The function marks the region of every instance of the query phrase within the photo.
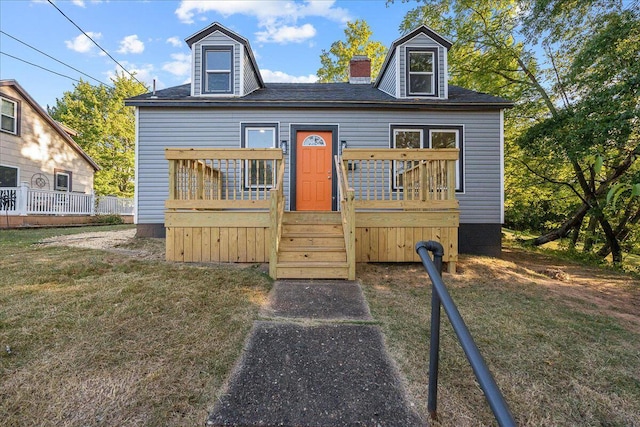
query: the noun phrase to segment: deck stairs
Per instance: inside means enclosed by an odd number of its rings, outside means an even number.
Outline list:
[[[282,234],[277,255],[277,279],[348,279],[347,255],[340,212],[285,212],[283,217]]]

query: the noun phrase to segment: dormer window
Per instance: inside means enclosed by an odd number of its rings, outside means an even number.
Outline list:
[[[438,96],[437,89],[437,49],[427,48],[407,48],[406,54],[407,58],[407,89],[406,91],[408,96]]]
[[[233,46],[224,46],[208,47],[203,47],[203,55],[204,60],[202,82],[203,80],[203,93],[210,94],[224,94],[233,93],[233,74],[232,70],[233,58]]]

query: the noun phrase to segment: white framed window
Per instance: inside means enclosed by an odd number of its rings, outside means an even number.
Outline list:
[[[429,129],[429,148],[439,149],[454,148],[460,149],[460,135],[461,131],[458,129],[439,129],[435,128],[433,129]],[[462,180],[460,166],[460,157],[456,162],[456,191],[461,191],[461,184]]]
[[[0,128],[2,131],[18,135],[18,102],[9,99],[1,96],[0,100],[1,104],[0,109],[1,113],[0,116]]]
[[[464,147],[462,126],[440,125],[390,125],[390,147],[403,149],[412,148],[432,148],[436,149],[453,148],[459,149],[459,156],[456,162],[456,192],[463,192],[464,167],[462,162]],[[405,171],[416,165],[410,162],[394,161],[392,175],[392,190],[402,190],[402,177]]]
[[[242,136],[242,148],[277,148],[278,127],[278,123],[259,123],[255,124],[241,124]],[[275,180],[276,167],[273,160],[245,160],[245,171],[244,184],[246,188],[271,188]]]
[[[54,189],[57,191],[71,191],[71,172],[65,171],[56,170],[54,174]]]
[[[392,148],[403,149],[416,149],[422,147],[423,135],[423,129],[405,128],[393,128]],[[392,173],[393,179],[393,190],[399,190],[403,188],[403,179],[406,170],[414,166],[414,162],[404,161],[393,161],[393,169]]]
[[[408,96],[437,96],[437,49],[433,48],[407,48],[406,53],[406,92]]]
[[[209,94],[228,94],[233,93],[233,46],[222,46],[210,47],[204,46],[202,53],[202,67],[203,71],[202,82],[202,93]]]
[[[0,187],[17,187],[19,180],[18,171],[19,171],[17,167],[10,166],[0,165]]]

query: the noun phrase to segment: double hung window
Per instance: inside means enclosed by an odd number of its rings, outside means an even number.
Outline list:
[[[18,102],[2,97],[0,98],[1,102],[0,129],[5,132],[13,134],[18,134]]]
[[[242,146],[245,148],[275,148],[278,134],[278,127],[277,123],[264,123],[260,124],[242,124]],[[245,164],[245,171],[244,184],[246,188],[271,188],[275,180],[276,167],[273,160],[247,160]]]
[[[406,92],[408,96],[437,96],[437,49],[431,48],[415,48],[406,50],[407,74],[407,85]]]
[[[443,149],[448,148],[456,148],[460,150],[458,159],[456,162],[456,191],[463,191],[463,170],[461,160],[463,157],[463,130],[462,126],[433,126],[429,125],[423,126],[392,125],[390,147],[400,149],[423,148]],[[403,188],[403,176],[406,169],[415,166],[407,162],[395,161],[393,167],[393,180],[392,184],[395,191]]]
[[[233,74],[232,70],[233,60],[233,46],[217,46],[215,47],[204,47],[202,52],[203,60],[203,73],[202,82],[203,88],[202,92],[206,94],[228,94],[233,93]]]

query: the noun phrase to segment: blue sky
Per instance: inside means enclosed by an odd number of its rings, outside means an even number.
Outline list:
[[[372,38],[388,46],[400,35],[398,28],[406,12],[416,6],[416,2],[404,3],[399,0],[387,7],[385,0],[317,1],[296,0],[280,1],[273,0],[139,1],[111,0],[55,0],[54,4],[126,68],[137,73],[137,78],[150,86],[155,77],[159,89],[189,82],[190,54],[184,39],[217,21],[249,40],[265,81],[314,81],[322,49],[328,50],[333,41],[343,39],[346,22],[362,18],[368,22],[373,32]],[[46,0],[0,0],[0,42],[0,51],[76,79],[82,78],[96,84],[94,80],[51,59],[15,40],[20,40],[96,79],[106,83],[119,67]],[[73,89],[74,81],[37,68],[5,55],[0,55],[0,79],[16,79],[42,106],[52,105],[65,92]]]

